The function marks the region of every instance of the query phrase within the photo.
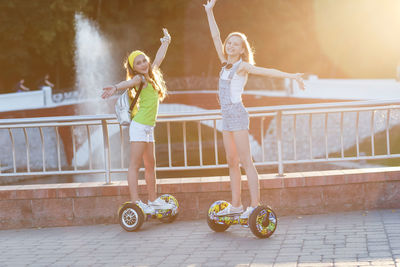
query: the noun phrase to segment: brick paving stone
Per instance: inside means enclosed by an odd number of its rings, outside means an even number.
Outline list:
[[[279,256],[286,256],[297,255],[301,254],[301,248],[297,248],[295,249],[290,249],[292,250],[285,249],[281,249],[279,252]]]
[[[331,263],[325,262],[318,262],[320,263],[314,262],[310,263],[304,262],[305,263],[300,263],[299,262],[298,267],[333,267],[334,265],[334,264],[332,261]]]
[[[226,266],[244,267],[249,267],[250,265],[250,263],[242,263],[239,261],[227,261],[226,264],[227,262]]]
[[[375,266],[379,267],[377,266],[382,267],[396,267],[396,265],[392,263],[388,263],[384,264],[381,263],[377,264],[376,265],[371,263],[370,267],[371,266]]]
[[[251,262],[250,267],[273,267],[273,263],[259,263],[255,262],[257,263],[252,263]]]
[[[334,266],[337,267],[349,267],[356,266],[354,267],[360,266],[364,266],[362,265],[360,265],[356,262],[337,262],[339,263],[335,263]],[[369,265],[364,265],[366,266],[367,266]]]
[[[297,262],[299,257],[298,255],[279,255],[275,258],[275,262]]]
[[[185,262],[183,263],[187,264],[204,263],[206,263],[209,259],[210,261],[210,259],[206,257],[190,256],[185,260]]]
[[[335,263],[340,262],[356,262],[358,261],[357,257],[351,257],[344,255],[346,256],[337,255],[331,258],[333,259]]]
[[[296,266],[300,267],[347,266],[393,266],[400,267],[400,210],[381,210],[366,212],[349,212],[304,216],[300,219],[293,216],[281,217],[275,235],[265,240],[255,238],[248,228],[232,227],[223,233],[215,233],[207,227],[205,220],[187,221],[178,221],[171,224],[146,223],[140,231],[133,233],[126,232],[117,225],[100,225],[34,229],[0,230],[0,266],[91,266],[192,266]]]
[[[228,263],[224,261],[220,261],[216,260],[216,261],[207,262],[205,265],[205,266],[214,267],[224,267],[229,266],[226,264]]]
[[[392,255],[390,251],[379,251],[377,252],[370,252],[369,255],[374,258],[385,258],[390,257],[391,259]]]
[[[256,258],[250,263],[255,264],[273,264],[275,262],[275,258]]]
[[[369,266],[370,265],[370,261],[362,261],[358,260],[357,262],[358,266]]]
[[[272,266],[277,267],[297,267],[297,263],[295,262],[281,262],[283,263],[278,262],[280,263],[276,263]]]

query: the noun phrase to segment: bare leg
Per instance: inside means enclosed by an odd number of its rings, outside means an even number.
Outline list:
[[[128,184],[132,203],[133,203],[140,199],[138,193],[138,177],[140,166],[142,161],[142,157],[144,152],[145,147],[145,143],[143,142],[131,142],[130,145],[130,159],[128,171]]]
[[[249,139],[249,135],[248,130],[244,130],[240,131],[234,131],[234,139],[242,167],[244,168],[247,176],[250,193],[251,199],[251,206],[254,207],[260,204],[260,198],[259,183],[258,174],[251,157],[251,153]]]
[[[148,142],[150,143],[146,143],[146,146],[144,150],[143,157],[144,164],[145,170],[145,178],[147,186],[148,193],[148,197],[150,201],[154,201],[157,197],[156,188],[155,165],[155,156],[154,149],[155,147],[153,142]]]
[[[241,207],[241,175],[239,163],[239,157],[236,148],[233,132],[223,131],[223,139],[227,162],[228,163],[232,194],[232,205],[235,207]]]

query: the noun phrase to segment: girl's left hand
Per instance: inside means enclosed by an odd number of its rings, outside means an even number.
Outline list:
[[[211,11],[215,5],[216,1],[217,0],[207,0],[207,3],[202,5],[204,6],[204,7],[206,11]]]
[[[299,86],[299,87],[301,90],[305,90],[305,86],[304,81],[302,75],[303,77],[304,73],[296,73],[294,78],[297,82]]]
[[[104,100],[105,99],[113,95],[117,90],[117,89],[115,85],[110,85],[112,86],[107,86],[103,88],[103,92],[101,96]]]
[[[167,29],[165,28],[163,28],[163,30],[164,36],[161,38],[160,39],[161,43],[170,43],[171,41],[171,37]]]

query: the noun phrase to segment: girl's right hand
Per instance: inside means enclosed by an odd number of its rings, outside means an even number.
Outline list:
[[[105,99],[113,95],[117,90],[117,89],[115,85],[110,85],[112,86],[108,86],[103,88],[103,92],[101,96],[104,100]]]
[[[208,11],[212,10],[217,0],[207,0],[207,3],[202,5],[204,6],[204,7],[206,11]]]
[[[171,41],[171,37],[167,29],[165,28],[163,28],[163,32],[164,36],[161,38],[160,39],[161,43],[165,43],[163,42],[170,43]]]

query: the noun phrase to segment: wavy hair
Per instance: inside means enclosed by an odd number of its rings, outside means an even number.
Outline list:
[[[227,57],[225,50],[226,45],[227,41],[230,37],[235,36],[239,37],[242,41],[242,46],[244,49],[244,53],[242,54],[241,55],[242,60],[249,63],[253,65],[255,64],[254,57],[254,51],[251,47],[249,43],[245,34],[238,32],[231,32],[226,38],[223,44],[223,54],[226,59]]]

